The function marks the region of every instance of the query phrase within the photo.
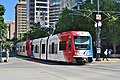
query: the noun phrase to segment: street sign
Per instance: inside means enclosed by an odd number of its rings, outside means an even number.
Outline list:
[[[97,48],[97,53],[101,53],[101,48]]]
[[[96,14],[96,20],[101,20],[102,18],[101,19],[101,14]]]
[[[96,21],[94,25],[96,28],[97,26],[101,27],[102,26],[102,22],[98,21],[98,24]]]

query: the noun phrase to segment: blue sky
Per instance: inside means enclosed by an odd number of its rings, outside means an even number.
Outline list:
[[[3,4],[6,10],[4,17],[5,20],[15,20],[15,7],[18,2],[18,0],[0,0],[0,3],[2,6]]]

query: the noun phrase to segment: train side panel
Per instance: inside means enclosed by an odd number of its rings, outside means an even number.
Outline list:
[[[64,56],[63,51],[59,51],[59,46],[60,40],[58,35],[53,35],[55,36],[51,36],[49,39],[49,40],[48,44],[49,42],[48,50],[48,58],[49,60],[60,61],[66,61],[65,57]]]
[[[40,59],[41,58],[40,47],[40,43],[41,39],[37,39],[33,40],[32,44],[33,48],[33,52],[34,58],[36,58]]]
[[[17,45],[17,54],[23,56],[27,56],[26,47],[26,42],[19,42]]]
[[[48,37],[44,38],[42,38],[41,47],[41,59],[42,59],[46,60],[47,58],[47,54],[46,50],[47,42]]]

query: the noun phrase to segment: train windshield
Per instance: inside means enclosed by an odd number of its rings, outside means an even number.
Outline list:
[[[78,50],[89,50],[90,48],[90,37],[88,36],[76,36],[74,37],[75,45],[75,49]]]

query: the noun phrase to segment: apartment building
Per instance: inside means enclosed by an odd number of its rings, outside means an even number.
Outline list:
[[[18,0],[20,1],[16,4],[15,9],[15,31],[16,35],[15,35],[17,39],[21,34],[27,33],[26,32],[26,0]]]
[[[15,23],[13,22],[14,23],[9,24],[9,40],[13,40],[11,39],[15,38]]]
[[[44,18],[45,22],[45,27],[49,27],[49,0],[28,0],[26,1],[27,3],[27,28],[33,28],[35,23],[39,21]]]
[[[60,0],[50,0],[49,11],[49,25],[50,27],[54,27],[55,25],[58,21],[60,16],[60,12],[62,11],[61,3]]]
[[[15,21],[10,20],[6,20],[4,21],[7,25],[7,39],[9,40],[13,40],[11,39],[15,38]]]

